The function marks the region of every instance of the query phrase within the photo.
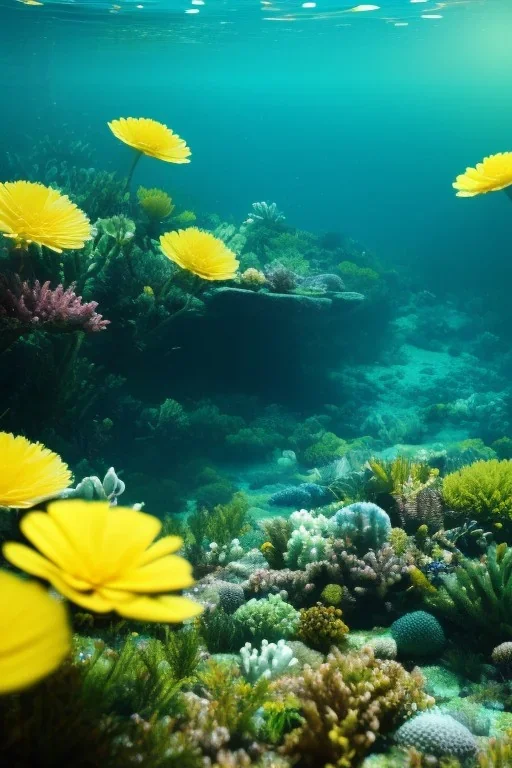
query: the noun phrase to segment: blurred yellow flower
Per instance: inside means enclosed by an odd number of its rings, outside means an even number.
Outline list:
[[[64,604],[50,596],[43,587],[35,582],[28,582],[6,571],[0,571],[0,695],[20,690],[38,681],[55,670],[60,664],[71,648],[71,633]]]
[[[37,183],[22,181],[0,183],[0,231],[7,237],[12,238],[23,246],[33,242],[59,253],[68,249],[80,249],[92,235],[92,227],[86,215],[65,195],[56,190]]]
[[[153,544],[163,525],[157,518],[131,508],[111,507],[108,502],[90,502],[75,499],[50,503],[47,513],[38,511],[28,513],[22,520],[20,526],[22,533],[39,551],[34,550],[21,543],[11,542],[4,545],[3,552],[8,561],[30,574],[47,580],[65,597],[89,611],[103,613],[114,611],[124,617],[144,621],[175,623],[197,616],[203,610],[200,605],[184,597],[164,594],[189,587],[194,583],[190,564],[183,558],[172,554],[182,546],[182,540],[175,536],[167,536]]]
[[[171,197],[162,190],[156,188],[148,189],[140,187],[137,193],[139,203],[146,214],[152,221],[161,221],[170,215],[175,207],[172,203]]]
[[[491,192],[503,190],[512,184],[512,152],[506,152],[493,155],[486,157],[482,162],[477,164],[475,168],[467,168],[465,173],[458,176],[452,186],[457,190],[457,197],[470,197]]]
[[[196,221],[196,217],[195,213],[189,210],[185,210],[177,214],[173,218],[173,223],[181,227],[191,225]]]
[[[120,140],[143,154],[168,162],[181,164],[190,162],[191,151],[183,140],[164,124],[148,118],[135,118],[129,117],[110,121],[108,125],[113,134]]]
[[[11,433],[0,432],[0,507],[21,508],[29,508],[40,502],[58,495],[65,489],[69,487],[72,477],[68,467],[59,456],[48,449],[40,443],[32,443],[23,436],[15,436]]]
[[[235,254],[226,246],[224,242],[210,233],[192,227],[187,229],[169,232],[161,236],[160,241],[161,250],[168,258],[184,269],[206,280],[229,280],[235,277],[239,264]]]

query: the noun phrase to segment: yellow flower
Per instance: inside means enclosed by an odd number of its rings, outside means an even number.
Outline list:
[[[161,236],[160,241],[161,249],[166,256],[181,267],[206,280],[229,280],[235,277],[239,264],[235,254],[219,239],[210,233],[192,227],[187,229],[169,232]]]
[[[140,187],[137,193],[139,203],[146,214],[149,218],[155,221],[161,221],[170,215],[174,209],[170,196],[162,190],[156,188],[148,189]]]
[[[190,564],[183,558],[172,554],[182,546],[182,540],[175,536],[167,536],[153,543],[162,526],[157,518],[131,508],[110,507],[108,502],[90,502],[74,499],[50,503],[47,513],[38,511],[28,513],[22,520],[20,526],[22,533],[39,551],[34,550],[23,544],[11,542],[4,545],[3,552],[7,560],[28,573],[47,580],[65,597],[89,611],[103,613],[114,611],[124,617],[144,621],[179,622],[197,616],[202,610],[200,605],[184,597],[163,594],[189,587],[194,583]]]
[[[91,225],[86,215],[66,196],[55,190],[38,183],[23,181],[0,183],[0,232],[23,245],[34,242],[59,253],[67,249],[81,249],[86,241],[91,239],[92,231]]]
[[[458,176],[452,186],[458,191],[456,196],[463,197],[470,197],[491,192],[503,190],[512,184],[512,152],[500,153],[485,158],[482,162],[477,164],[475,168],[467,168],[465,173]]]
[[[66,611],[62,602],[52,598],[38,583],[25,581],[8,572],[0,571],[0,693],[5,694],[22,689],[36,682],[55,670],[71,649],[71,634],[68,624]]]
[[[154,120],[146,118],[121,118],[108,123],[109,128],[116,137],[126,144],[143,154],[168,162],[181,164],[190,162],[189,158],[191,153],[185,141],[175,134],[165,125]]]
[[[21,508],[29,508],[42,501],[56,496],[69,486],[72,476],[67,466],[60,457],[39,443],[32,443],[24,437],[5,432],[0,432],[0,507]]]

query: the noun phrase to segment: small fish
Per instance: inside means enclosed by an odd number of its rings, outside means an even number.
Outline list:
[[[39,2],[39,0],[16,0],[16,1],[26,5],[29,6],[43,6],[44,4],[43,2]]]

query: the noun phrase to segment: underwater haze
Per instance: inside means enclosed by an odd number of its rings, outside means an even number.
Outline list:
[[[512,3],[508,0],[379,0],[345,5],[326,0],[0,0],[0,66],[3,107],[0,136],[0,764],[17,768],[504,768],[512,765],[512,324],[510,237],[512,207]]]

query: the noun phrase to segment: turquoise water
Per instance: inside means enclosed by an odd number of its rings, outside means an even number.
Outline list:
[[[137,4],[121,1],[119,12],[106,3],[47,3],[42,7],[29,7],[3,0],[1,58],[7,116],[3,126],[4,141],[22,144],[23,136],[58,130],[65,123],[92,142],[106,167],[121,170],[127,153],[107,134],[106,121],[120,115],[150,115],[167,123],[188,140],[194,155],[190,167],[174,169],[147,162],[138,180],[147,185],[170,183],[184,195],[224,216],[242,217],[253,199],[275,199],[294,225],[315,230],[340,229],[388,258],[415,264],[436,288],[446,287],[446,269],[453,269],[458,280],[464,263],[464,279],[478,281],[483,253],[492,263],[507,245],[507,200],[456,201],[450,185],[456,174],[486,154],[508,149],[512,109],[508,86],[512,62],[509,37],[512,9],[504,0],[411,3],[406,0],[381,0],[378,12],[346,13],[346,7],[320,1],[314,9],[303,9],[300,3],[206,2],[204,6],[158,2]]]
[[[48,2],[0,0],[0,763],[13,768],[498,768],[512,765],[512,323],[510,236],[512,193],[512,1],[508,0],[376,0],[376,4],[339,5],[329,0],[137,0]],[[452,184],[467,168],[489,194],[457,196]],[[147,118],[144,135],[122,134],[119,118]]]

